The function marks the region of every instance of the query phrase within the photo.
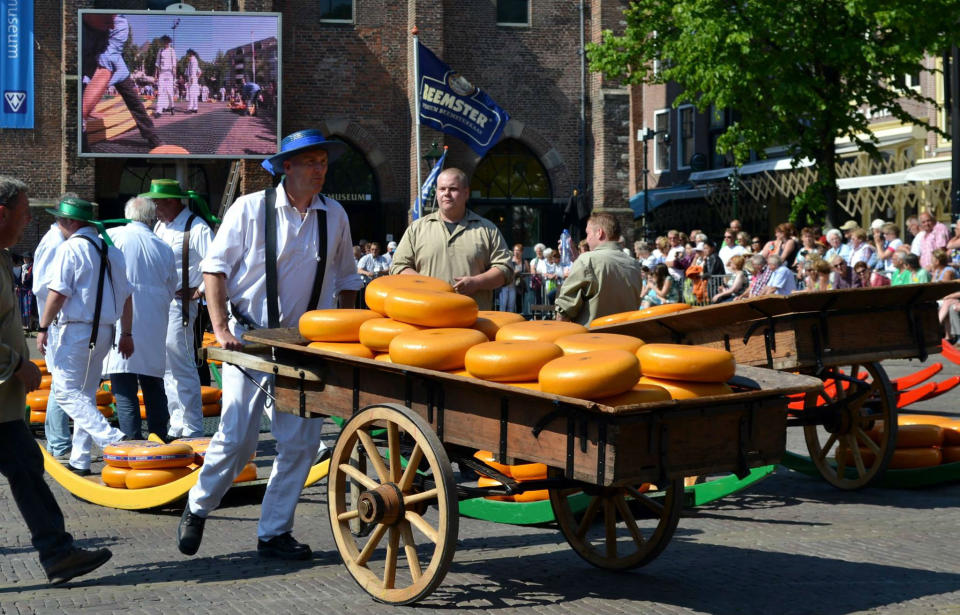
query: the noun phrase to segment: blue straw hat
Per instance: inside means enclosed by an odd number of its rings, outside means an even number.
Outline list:
[[[283,161],[303,152],[319,149],[327,151],[328,155],[328,162],[333,162],[349,149],[346,144],[338,140],[326,139],[320,131],[315,129],[308,129],[293,133],[283,138],[280,145],[280,152],[262,162],[262,167],[272,174],[278,175],[283,173]]]

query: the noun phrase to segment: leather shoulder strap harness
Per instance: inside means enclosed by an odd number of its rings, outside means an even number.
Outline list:
[[[189,251],[189,246],[190,234],[193,221],[199,216],[192,214],[187,219],[183,235],[181,248],[182,260],[181,290],[182,294],[181,301],[181,312],[182,326],[186,328],[189,324],[189,302],[192,300],[188,293],[189,287],[189,270],[190,266]]]
[[[96,297],[89,348],[92,349],[96,346],[102,306],[105,276],[109,276],[111,284],[111,288],[114,292],[111,272],[108,257],[108,246],[102,239],[99,243],[92,238],[82,235],[74,235],[89,242],[98,251],[100,258],[100,263],[97,294]]]

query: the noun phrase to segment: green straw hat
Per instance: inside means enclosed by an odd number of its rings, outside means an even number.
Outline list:
[[[51,208],[47,208],[46,211],[55,217],[73,219],[89,222],[94,222],[94,204],[76,197],[66,197],[59,202],[56,209]]]
[[[182,190],[178,181],[173,179],[155,179],[151,181],[150,191],[143,193],[137,196],[155,199],[170,199],[168,198],[181,199],[190,198],[190,195]]]

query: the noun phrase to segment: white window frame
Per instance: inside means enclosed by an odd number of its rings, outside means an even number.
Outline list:
[[[685,163],[692,155],[696,150],[696,113],[694,105],[682,105],[677,108],[677,122],[676,139],[671,138],[671,141],[677,144],[677,170],[686,170],[690,169],[689,162]],[[693,151],[689,152],[684,152],[684,136],[682,130],[683,120],[683,113],[688,109],[691,114],[691,136],[693,140]]]
[[[920,84],[922,69],[916,73],[916,75],[908,73],[904,74],[903,78],[906,89],[911,89],[920,93],[921,89],[921,82]],[[917,80],[914,84],[913,79],[915,75]]]
[[[654,160],[653,170],[655,174],[660,174],[671,171],[671,150],[671,145],[662,143],[662,135],[656,135],[653,140],[654,146],[653,156]],[[669,135],[671,130],[670,125],[670,120],[671,108],[665,108],[667,109],[655,110],[654,115],[653,130],[659,130],[659,126],[658,117],[665,114],[667,115],[666,127]],[[667,148],[666,155],[667,165],[664,169],[659,166],[660,157],[659,150],[662,146]],[[673,135],[671,135],[671,143],[673,143]]]
[[[505,27],[528,28],[532,26],[532,5],[534,0],[527,0],[527,19],[525,23],[517,22],[503,22],[497,21],[495,25]],[[495,5],[495,14],[498,7]],[[499,3],[499,0],[495,1]]]
[[[322,18],[319,20],[321,23],[342,24],[354,24],[356,21],[356,8],[357,0],[350,0],[351,6],[351,19],[348,20],[344,19],[334,19]]]

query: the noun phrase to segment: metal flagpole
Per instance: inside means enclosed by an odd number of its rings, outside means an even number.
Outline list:
[[[420,79],[419,56],[418,27],[412,28],[413,46],[414,80],[415,107],[414,111],[415,121],[416,158],[417,194],[419,200],[422,184],[421,153],[420,151],[421,139],[420,130],[421,126],[420,113],[420,106],[419,83]],[[418,218],[421,215],[424,204],[420,202],[419,209],[416,213]]]

